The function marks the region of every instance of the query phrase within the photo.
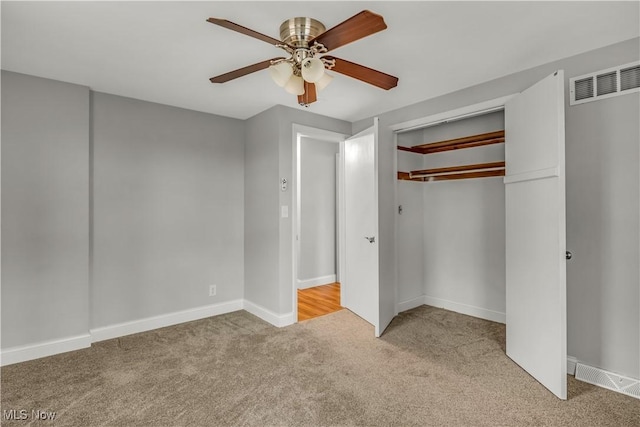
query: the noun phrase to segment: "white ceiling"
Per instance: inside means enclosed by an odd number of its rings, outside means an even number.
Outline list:
[[[281,55],[282,51],[266,43],[208,23],[207,17],[224,18],[276,38],[281,21],[296,16],[311,16],[330,28],[366,8],[383,16],[389,29],[332,51],[334,55],[399,77],[399,87],[385,91],[339,74],[308,110],[324,115],[354,121],[565,57],[640,36],[639,1],[615,2],[392,2],[361,1],[351,2],[157,2],[10,2],[2,1],[2,69],[89,86],[93,90],[242,119],[250,117],[276,104],[298,107],[296,98],[274,84],[265,70],[221,85],[209,83],[209,77]]]

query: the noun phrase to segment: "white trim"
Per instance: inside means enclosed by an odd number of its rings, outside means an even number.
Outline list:
[[[329,275],[313,278],[301,280],[298,279],[297,282],[298,289],[304,289],[322,285],[331,284],[336,282],[336,274],[331,274],[333,275]]]
[[[423,295],[412,299],[398,303],[398,311],[401,312],[406,311],[421,305],[427,305],[444,309],[455,312],[496,322],[506,324],[506,314],[488,309],[465,304],[425,295]]]
[[[248,312],[273,325],[277,327],[282,327],[290,325],[296,322],[296,319],[293,312],[288,313],[280,315],[261,306],[246,300],[244,300],[243,305],[243,309]]]
[[[576,358],[571,356],[567,356],[567,374],[570,375],[575,376],[576,366],[578,362]]]
[[[0,353],[0,366],[4,366],[67,352],[91,347],[92,343],[148,331],[241,310],[243,309],[278,327],[288,326],[296,322],[296,317],[293,312],[280,315],[273,312],[249,301],[239,299],[231,301],[155,316],[133,321],[92,329],[90,333],[66,338],[4,349]]]
[[[506,102],[517,94],[511,94],[506,96],[501,97],[475,104],[444,112],[400,123],[390,126],[391,130],[397,133],[400,133],[436,125],[468,118],[493,112],[503,110]]]
[[[89,333],[56,340],[43,341],[39,343],[21,346],[12,347],[2,350],[0,358],[0,366],[4,366],[67,352],[87,348],[91,346],[91,337]]]
[[[403,312],[426,304],[424,295],[405,301],[401,302],[397,304],[397,312]]]
[[[240,299],[226,302],[155,316],[141,319],[93,329],[90,330],[92,342],[97,342],[128,335],[147,331],[205,318],[218,315],[240,310],[243,308],[243,301]]]
[[[506,314],[504,313],[456,302],[429,296],[425,295],[424,298],[425,304],[436,307],[442,308],[459,313],[500,323],[506,324]]]

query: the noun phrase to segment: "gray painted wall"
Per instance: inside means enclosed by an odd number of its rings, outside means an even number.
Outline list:
[[[280,205],[291,207],[292,193],[279,191],[278,178],[292,179],[292,122],[348,134],[371,126],[371,118],[351,124],[280,105],[244,122],[98,94],[93,108],[101,110],[95,149],[100,150],[99,164],[117,164],[117,170],[96,175],[95,211],[100,205],[110,210],[98,214],[95,239],[96,294],[92,295],[92,304],[98,304],[91,326],[221,301],[242,296],[242,270],[245,275],[245,297],[279,314],[293,310],[292,231],[290,218],[280,218]],[[89,325],[87,280],[89,219],[88,210],[88,88],[3,72],[2,224],[3,348],[85,333]],[[568,353],[589,364],[634,377],[640,377],[639,201],[638,94],[634,94],[567,108],[567,244],[576,256],[568,265]],[[638,60],[639,38],[541,66],[380,115],[379,150],[379,233],[381,298],[396,298],[396,227],[397,206],[396,151],[390,125],[518,92],[560,68],[570,77]],[[144,250],[142,259],[117,257],[116,272],[103,270],[101,254],[109,254],[123,247],[123,239],[132,239],[129,254],[138,256]],[[225,171],[242,169],[236,180],[205,169],[197,158],[178,148],[185,137],[184,146],[208,158]],[[114,282],[124,270],[138,275],[144,285],[140,291]],[[220,248],[228,244],[241,261],[228,270],[219,260],[229,260]],[[210,230],[221,231],[225,226],[239,232],[239,239],[222,232],[224,245],[212,240]],[[210,300],[205,291],[211,280],[218,281],[220,299]],[[116,224],[130,229],[131,236],[116,234],[113,240],[105,231]],[[204,258],[190,259],[195,247],[207,252],[213,267],[203,266]],[[191,185],[228,203],[218,205],[192,191]],[[175,278],[189,267],[195,267],[186,282],[176,283]],[[209,118],[215,123],[206,140],[197,127],[207,128]],[[234,186],[243,176],[246,219],[242,217],[242,186]],[[241,146],[246,131],[246,151],[226,145],[231,139]],[[36,319],[24,313],[26,300],[39,315]],[[186,288],[186,296],[171,300],[180,285]],[[205,216],[185,211],[194,208],[214,216],[207,222]],[[115,307],[115,294],[122,297],[123,308]],[[208,144],[220,147],[222,162]],[[120,108],[133,115],[134,119],[112,110]],[[154,163],[149,162],[150,148],[156,148]],[[135,310],[128,300],[143,301]],[[196,239],[190,247],[185,235]],[[20,323],[20,331],[9,328]],[[168,277],[158,276],[162,268]],[[121,183],[131,187],[114,188]]]
[[[2,71],[2,321],[2,349],[86,334],[89,332],[89,203],[89,88],[15,73]]]
[[[567,244],[575,258],[567,264],[568,336],[568,354],[587,364],[636,378],[640,378],[640,235],[639,118],[639,94],[635,93],[577,106],[568,106],[568,78],[639,60],[640,39],[635,39],[554,62],[380,115],[380,172],[379,176],[381,245],[383,232],[391,236],[395,227],[395,217],[388,214],[395,204],[396,178],[389,172],[395,163],[391,125],[458,108],[522,91],[558,69],[565,69],[567,197]],[[396,269],[395,247],[381,252],[381,265]],[[370,118],[354,123],[353,132],[370,126]],[[395,281],[383,283],[387,288],[394,289]]]
[[[244,190],[245,208],[245,299],[276,313],[280,313],[279,300],[279,190],[278,162],[279,158],[279,121],[278,110],[274,107],[246,120],[245,160],[245,186]]]
[[[299,236],[300,256],[298,267],[298,280],[312,279],[336,274],[336,155],[339,151],[339,144],[326,141],[316,140],[309,138],[302,138],[300,146],[300,232]]]
[[[92,99],[93,187],[93,276],[91,294],[91,327],[95,328],[242,298],[244,281],[244,130],[242,121],[95,92]],[[212,283],[217,286],[217,295],[209,298],[209,287]]]
[[[287,206],[290,212],[293,205],[293,195],[291,185],[287,191],[281,191],[279,180],[285,177],[290,183],[294,175],[293,142],[293,123],[345,134],[350,133],[351,123],[311,113],[307,110],[295,109],[283,106],[275,106],[251,118],[246,121],[245,161],[246,165],[245,184],[245,298],[249,301],[269,310],[278,315],[292,314],[295,283],[296,279],[293,274],[293,238],[292,217],[281,218],[281,206]]]

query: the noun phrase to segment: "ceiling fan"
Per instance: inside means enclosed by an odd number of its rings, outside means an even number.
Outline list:
[[[268,68],[272,79],[289,93],[298,96],[299,105],[307,106],[317,100],[317,90],[322,90],[334,78],[324,70],[331,70],[387,90],[397,86],[398,78],[382,72],[332,56],[324,55],[328,52],[387,28],[383,17],[367,10],[365,10],[328,30],[320,21],[306,17],[298,17],[289,19],[281,24],[279,40],[226,20],[217,18],[208,18],[208,22],[249,36],[266,42],[284,50],[290,56],[273,58],[210,78],[211,83],[223,83]]]

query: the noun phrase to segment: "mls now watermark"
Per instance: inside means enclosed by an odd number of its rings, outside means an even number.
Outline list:
[[[9,420],[26,421],[39,421],[37,420],[46,421],[53,421],[56,417],[56,412],[46,410],[36,409],[29,411],[25,409],[12,409],[8,410],[3,410],[3,419],[9,421]]]

